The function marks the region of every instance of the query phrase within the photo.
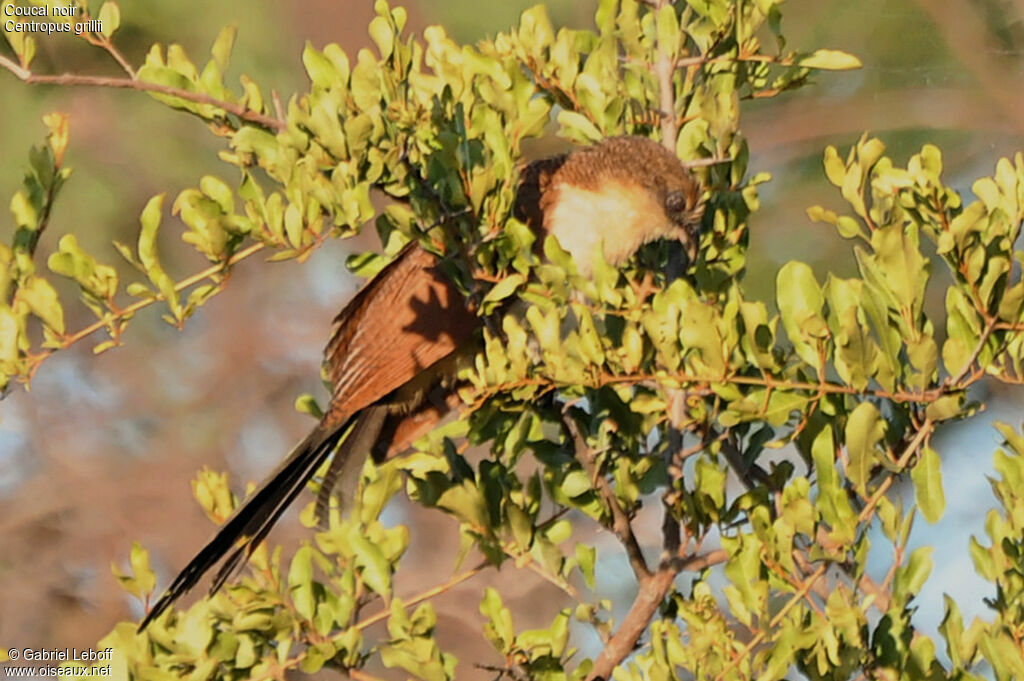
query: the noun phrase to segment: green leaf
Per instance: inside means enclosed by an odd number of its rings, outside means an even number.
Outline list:
[[[504,606],[499,592],[491,587],[486,587],[479,608],[480,612],[489,620],[484,627],[484,632],[487,638],[498,651],[504,654],[510,651],[515,641],[515,636],[511,612]]]
[[[508,276],[500,281],[491,288],[481,301],[485,313],[493,310],[497,303],[505,299],[514,294],[519,287],[524,283],[525,277],[520,274],[516,273]]]
[[[954,667],[958,668],[971,663],[974,656],[974,647],[965,636],[963,617],[957,603],[948,595],[944,594],[945,611],[943,619],[938,629],[946,641],[946,651]]]
[[[577,497],[588,492],[592,489],[589,477],[581,470],[577,469],[569,472],[565,477],[560,487],[562,492],[569,498]]]
[[[871,402],[861,402],[850,416],[846,426],[845,432],[849,461],[847,475],[863,496],[867,496],[866,487],[878,455],[876,447],[884,436],[886,429],[886,424],[877,408]]]
[[[857,516],[853,510],[836,468],[836,460],[831,426],[826,425],[816,436],[812,445],[812,457],[818,480],[818,491],[817,506],[820,510],[823,520],[830,524],[837,541],[850,542],[855,538]]]
[[[222,180],[215,176],[209,175],[205,175],[200,180],[199,186],[202,192],[208,196],[216,202],[224,214],[229,215],[234,214],[234,196],[232,191],[228,185]]]
[[[558,113],[557,119],[566,136],[580,143],[593,143],[601,141],[604,136],[592,121],[582,114],[574,111],[563,110]]]
[[[116,32],[120,25],[121,21],[121,15],[119,5],[114,0],[107,0],[101,7],[98,16],[98,18],[101,23],[100,33],[103,37],[108,39]]]
[[[807,68],[813,68],[825,70],[848,70],[861,68],[862,62],[855,56],[844,51],[827,49],[819,49],[810,55],[799,59],[797,65]]]
[[[945,507],[945,500],[941,475],[941,464],[940,459],[936,451],[930,447],[924,446],[917,463],[911,472],[911,477],[914,485],[916,502],[926,520],[930,523],[935,523],[942,517]]]
[[[582,543],[577,543],[575,547],[575,558],[585,582],[590,589],[595,588],[595,577],[596,549],[592,546]]]
[[[828,334],[828,328],[820,313],[825,299],[809,265],[800,262],[792,261],[785,264],[780,270],[777,276],[777,302],[786,332],[801,358],[810,366],[819,368],[818,346],[821,339]]]
[[[841,187],[845,184],[846,169],[846,165],[840,156],[836,147],[829,145],[825,150],[823,162],[826,175],[829,181],[836,187]],[[816,213],[820,218],[824,218],[828,215],[823,211],[820,213]],[[811,219],[816,219],[813,215]]]
[[[156,584],[156,577],[154,572],[150,569],[149,555],[148,551],[141,546],[138,542],[133,542],[130,557],[130,564],[137,584],[140,590],[144,594],[148,594],[152,592]]]
[[[893,583],[893,596],[897,604],[904,605],[915,595],[919,593],[931,572],[933,567],[932,554],[935,547],[925,546],[914,550],[911,554],[907,563],[897,569]]]
[[[39,318],[50,329],[60,335],[65,332],[64,313],[56,292],[51,284],[44,278],[37,276],[32,276],[18,290],[18,298],[27,304],[33,315]]]
[[[142,212],[140,219],[142,227],[138,241],[138,254],[140,264],[152,283],[156,286],[167,302],[175,318],[181,319],[181,308],[174,282],[166,273],[161,265],[157,247],[157,238],[161,220],[161,213],[165,195],[161,194],[150,199]]]
[[[223,27],[220,31],[211,48],[211,54],[217,66],[221,73],[225,73],[228,68],[230,56],[237,33],[237,25],[232,24]],[[252,106],[254,109],[259,107]]]
[[[378,48],[382,59],[386,60],[391,56],[394,45],[394,34],[388,20],[382,16],[377,16],[370,22],[369,29],[369,35]]]
[[[313,580],[312,547],[307,544],[299,548],[296,552],[291,563],[288,576],[288,585],[292,601],[298,613],[308,620],[312,620],[315,614],[316,602],[313,590]]]
[[[152,83],[183,91],[193,92],[196,88],[192,80],[170,67],[148,63],[139,69],[137,76],[139,81]],[[195,113],[200,111],[199,105],[191,101],[176,96],[150,91],[149,94],[154,98],[169,106]],[[208,104],[207,109],[213,109]],[[246,129],[250,129],[247,125]]]
[[[379,547],[369,540],[358,524],[352,524],[347,535],[350,547],[354,555],[356,564],[361,569],[360,576],[363,582],[375,592],[387,598],[391,596],[391,565]]]
[[[302,54],[302,60],[310,79],[315,87],[323,89],[330,89],[333,84],[339,82],[340,76],[333,63],[322,53],[315,49],[308,40]]]

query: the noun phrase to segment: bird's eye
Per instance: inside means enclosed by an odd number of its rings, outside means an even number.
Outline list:
[[[665,205],[666,209],[669,214],[677,214],[681,213],[687,209],[687,200],[685,194],[681,191],[676,190],[668,193],[665,200]]]

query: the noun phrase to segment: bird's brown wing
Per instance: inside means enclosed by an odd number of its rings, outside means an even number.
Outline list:
[[[335,319],[331,339],[325,351],[325,359],[333,389],[330,412],[324,416],[324,422],[342,422],[356,412],[382,399],[419,376],[422,372],[450,354],[469,340],[479,323],[477,317],[467,309],[464,298],[437,265],[435,256],[414,245],[410,245],[361,290]]]

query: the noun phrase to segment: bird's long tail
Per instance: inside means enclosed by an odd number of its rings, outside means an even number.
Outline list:
[[[234,512],[221,526],[213,537],[177,576],[167,590],[153,606],[139,625],[140,632],[177,599],[191,589],[203,575],[228,556],[216,574],[210,589],[211,594],[218,590],[234,572],[253,552],[266,536],[272,527],[334,449],[355,416],[338,425],[319,424]]]
[[[344,516],[351,510],[358,490],[361,472],[368,455],[380,437],[388,412],[387,405],[372,405],[363,409],[355,420],[348,434],[338,448],[328,469],[323,476],[323,480],[316,498],[315,516],[320,529],[327,529],[329,522],[330,503],[332,496],[338,498],[340,515]]]

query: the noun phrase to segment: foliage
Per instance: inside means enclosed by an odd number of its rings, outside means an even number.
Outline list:
[[[552,28],[542,6],[525,12],[516,28],[474,45],[457,45],[435,26],[418,39],[404,33],[405,11],[380,2],[369,30],[377,49],[350,57],[334,44],[302,53],[311,88],[279,107],[246,75],[238,92],[224,84],[234,32],[224,30],[201,68],[178,46],[154,46],[130,86],[202,119],[228,143],[221,155],[238,180],[206,176],[171,202],[186,241],[211,261],[211,268],[178,281],[164,267],[157,244],[165,199],[156,196],[143,211],[138,242],[118,250],[144,277],[121,288],[122,274],[87,254],[68,233],[47,261],[51,273],[76,281],[96,324],[69,334],[55,289],[33,263],[34,248],[67,170],[60,166],[68,137],[61,117],[51,118],[49,144],[34,153],[24,187],[12,203],[16,229],[12,247],[0,249],[0,369],[4,381],[27,380],[49,354],[105,329],[98,351],[117,345],[134,311],[162,301],[167,321],[179,326],[224,285],[232,263],[269,248],[272,260],[302,259],[327,238],[350,236],[375,215],[372,191],[393,199],[375,218],[384,254],[352,257],[352,270],[369,277],[412,239],[439,255],[465,294],[490,316],[484,349],[463,375],[464,416],[421,440],[412,454],[368,471],[357,514],[333,521],[289,559],[264,546],[251,561],[251,574],[208,600],[161,617],[142,635],[123,622],[100,644],[118,648],[136,678],[282,678],[288,669],[341,668],[355,674],[372,662],[427,680],[454,678],[458,661],[438,646],[430,597],[493,566],[535,570],[563,589],[573,607],[552,609],[548,629],[519,631],[497,590],[482,593],[483,632],[512,678],[781,679],[795,669],[808,678],[978,679],[987,665],[999,680],[1021,677],[1024,438],[1005,426],[993,486],[1002,508],[985,524],[991,545],[970,544],[978,572],[995,585],[992,621],[965,625],[952,597],[942,627],[946,658],[913,623],[914,599],[933,566],[929,548],[906,551],[916,512],[934,522],[945,510],[935,428],[979,410],[966,393],[985,376],[1018,383],[1024,358],[1024,286],[1014,245],[1024,216],[1024,156],[999,160],[994,176],[976,181],[971,204],[942,182],[942,154],[929,144],[902,169],[887,158],[881,141],[866,136],[844,156],[829,147],[824,172],[849,207],[844,214],[812,206],[808,215],[852,241],[859,277],[819,279],[805,263],[787,262],[778,272],[774,306],[743,287],[747,230],[765,174],[748,175],[748,147],[738,125],[741,100],[773,96],[806,82],[812,70],[857,67],[857,59],[836,51],[787,52],[775,0],[691,0],[687,3],[603,0],[594,31]],[[587,280],[555,242],[544,243],[546,262],[532,255],[530,233],[510,215],[524,140],[546,133],[553,121],[558,134],[579,144],[623,133],[657,137],[694,165],[708,198],[700,254],[682,277],[670,277],[675,255],[666,245],[651,246],[622,271],[600,264]],[[421,595],[398,597],[392,582],[410,538],[406,526],[386,527],[379,518],[388,501],[402,489],[414,500],[458,519],[464,558],[475,547],[485,560]],[[636,579],[638,596],[620,623],[595,585],[599,556],[573,530],[592,523],[618,538]],[[235,504],[223,477],[205,471],[195,482],[196,497],[213,518],[224,518]],[[646,504],[662,512],[662,541],[656,561],[634,534],[635,517]],[[19,60],[0,63],[27,83],[80,80],[33,75],[31,39],[7,34]],[[135,547],[124,588],[147,599],[155,583],[143,549]],[[872,551],[894,552],[891,570],[880,582],[865,573]],[[934,320],[924,310],[927,293],[942,287],[946,318]],[[592,660],[573,621],[593,629],[604,645]],[[917,501],[909,510],[889,493],[906,476]],[[498,303],[513,297],[525,302],[526,314],[500,316]],[[487,446],[488,455],[475,464],[465,456],[461,441]],[[365,630],[386,620],[387,636],[370,639]],[[931,276],[939,262],[951,273],[944,285]],[[108,33],[95,42],[117,56]],[[528,451],[540,466],[521,464]]]

